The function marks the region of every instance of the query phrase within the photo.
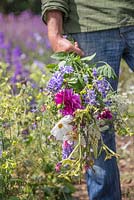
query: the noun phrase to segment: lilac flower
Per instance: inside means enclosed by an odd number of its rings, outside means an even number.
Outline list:
[[[62,74],[65,75],[63,74],[68,74],[73,73],[74,70],[72,66],[60,66],[60,68],[59,68]]]
[[[97,101],[96,98],[96,94],[95,90],[91,89],[92,90],[87,90],[86,94],[83,96],[84,100],[86,104],[95,105],[96,105]]]
[[[47,89],[52,92],[54,93],[58,92],[61,88],[63,83],[63,75],[58,71],[56,71],[48,83]]]
[[[63,159],[67,159],[73,150],[74,148],[74,142],[71,142],[66,140],[66,141],[63,142],[62,149],[62,157]]]

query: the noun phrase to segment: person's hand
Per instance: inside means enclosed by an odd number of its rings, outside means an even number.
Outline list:
[[[73,44],[67,39],[61,36],[58,36],[54,38],[49,38],[51,45],[52,48],[54,52],[73,52],[81,56],[85,55],[84,54],[84,53],[79,47],[77,42],[73,42],[75,43]]]
[[[52,48],[54,52],[73,52],[81,56],[85,55],[84,54],[83,52],[79,47],[77,42],[76,42],[73,44],[67,39],[62,36],[62,32],[63,17],[63,13],[61,11],[55,10],[51,10],[47,12],[47,18],[48,36],[49,40]]]

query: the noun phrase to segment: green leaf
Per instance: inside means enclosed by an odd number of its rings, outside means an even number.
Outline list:
[[[83,61],[91,61],[96,55],[96,53],[93,54],[93,55],[82,58],[80,59]]]
[[[105,64],[102,71],[102,75],[105,75],[103,76],[108,77],[108,69],[106,65]]]
[[[12,196],[7,200],[20,200],[18,197]]]
[[[66,59],[67,55],[69,55],[69,53],[65,52],[57,52],[59,53],[55,53],[50,57],[57,60],[60,60],[61,61]]]
[[[77,82],[77,78],[74,77],[68,80],[68,84],[76,84]]]
[[[58,66],[61,67],[61,66],[65,66],[66,62],[67,61],[62,60],[64,61],[59,62]]]
[[[108,68],[107,72],[109,73],[107,74],[109,79],[112,78],[112,72],[110,68]]]
[[[114,78],[118,78],[117,77],[112,67],[108,64],[104,62],[100,62],[102,61],[98,62],[99,63],[105,63],[105,65],[98,67],[97,70],[99,74],[110,79],[111,78],[116,79]]]
[[[57,64],[53,64],[55,63],[46,65],[46,67],[50,69],[54,69],[56,66],[57,68]]]
[[[22,183],[24,181],[22,179],[16,178],[12,178],[11,180],[10,178],[10,182],[18,182]]]
[[[79,80],[75,81],[76,80],[72,81],[74,80],[70,81],[68,81],[68,85],[69,87],[74,89],[75,92],[80,92],[82,90],[82,86]]]
[[[66,159],[62,161],[63,166],[64,165],[68,165],[72,166],[74,163],[74,161],[69,159]]]

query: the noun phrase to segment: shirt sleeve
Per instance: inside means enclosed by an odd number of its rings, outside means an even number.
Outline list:
[[[68,17],[69,9],[69,0],[41,0],[42,6],[41,4],[42,12],[42,18],[45,23],[47,23],[46,12],[50,10],[58,10],[62,12],[63,12],[64,19],[65,21]]]

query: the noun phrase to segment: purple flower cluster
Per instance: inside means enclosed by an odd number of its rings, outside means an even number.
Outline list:
[[[71,141],[68,142],[67,140],[63,142],[62,147],[62,157],[63,159],[67,159],[69,155],[70,155],[74,148],[74,142],[69,142]]]
[[[59,70],[60,70],[63,75],[66,74],[70,74],[74,72],[74,70],[72,66],[67,66],[69,65],[65,66],[60,66]]]
[[[96,80],[95,82],[95,86],[102,96],[102,98],[106,98],[108,91],[109,93],[110,87],[110,86],[108,82],[105,78],[104,78],[100,80]]]
[[[96,93],[94,89],[89,89],[91,90],[87,90],[86,94],[83,95],[84,101],[86,104],[95,105],[96,105],[97,102],[96,97]]]
[[[18,78],[21,78],[18,76],[21,76],[23,69],[22,70],[22,65],[21,58],[22,52],[20,48],[21,47],[16,46],[18,47],[15,47],[12,51],[12,63],[15,69],[14,75],[12,79],[13,84],[14,83],[17,82]]]
[[[28,62],[32,63],[35,58],[38,60],[46,63],[46,60],[48,60],[47,56],[44,56],[45,48],[46,46],[47,51],[46,51],[48,56],[49,54],[50,44],[49,45],[48,39],[46,36],[47,29],[44,29],[44,25],[43,27],[39,16],[31,14],[30,12],[26,11],[27,12],[22,12],[20,15],[16,16],[14,14],[10,14],[6,16],[0,13],[0,60],[7,63],[8,65],[8,70],[14,70],[14,74],[11,80],[12,84],[17,82],[20,81],[29,79],[29,74],[30,68],[27,69],[26,67]],[[15,32],[16,28],[17,26],[17,32],[16,30]]]
[[[63,75],[58,71],[57,70],[49,81],[47,87],[47,88],[50,92],[54,93],[58,92],[61,88],[63,83]]]
[[[97,69],[95,68],[93,68],[92,73],[93,77],[96,78],[98,74],[97,71]]]
[[[88,74],[84,74],[83,77],[85,83],[88,84],[89,79],[89,75]]]
[[[49,80],[47,88],[48,90],[54,93],[58,92],[61,88],[63,83],[63,79],[65,74],[69,74],[73,73],[74,70],[72,66],[60,66],[59,70],[61,71],[56,71],[50,80]]]
[[[0,47],[1,49],[4,48],[4,43],[5,39],[4,34],[3,32],[0,32]]]
[[[6,41],[6,38],[3,32],[0,32],[0,59],[8,64],[9,67],[11,64],[11,62],[12,58],[11,60],[12,54],[12,45],[10,41]]]

